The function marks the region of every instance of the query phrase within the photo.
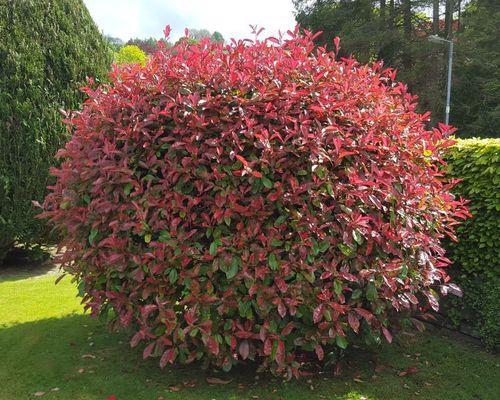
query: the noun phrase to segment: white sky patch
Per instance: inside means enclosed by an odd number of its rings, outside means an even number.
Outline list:
[[[250,24],[265,28],[262,36],[277,35],[280,30],[284,32],[295,27],[296,23],[294,17],[292,0],[83,0],[97,25],[104,34],[120,38],[125,41],[130,38],[163,37],[163,29],[168,24],[172,28],[171,41],[183,36],[184,28],[208,29],[210,32],[219,31],[227,41],[231,38],[252,38]]]

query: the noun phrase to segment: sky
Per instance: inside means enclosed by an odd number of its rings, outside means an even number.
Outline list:
[[[176,40],[183,35],[185,28],[207,29],[211,32],[218,31],[227,39],[252,37],[250,24],[266,28],[262,35],[269,36],[276,35],[280,29],[283,33],[295,26],[292,0],[83,0],[100,30],[105,34],[120,38],[125,41],[131,38],[163,37],[163,30],[167,24],[172,28],[171,40]]]

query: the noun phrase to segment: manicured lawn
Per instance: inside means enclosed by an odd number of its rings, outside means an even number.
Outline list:
[[[285,382],[267,375],[257,375],[253,369],[240,370],[220,378],[232,380],[228,385],[209,385],[206,381],[207,376],[220,376],[202,371],[196,366],[160,370],[155,360],[142,361],[140,350],[129,348],[125,335],[110,332],[98,321],[83,314],[75,289],[67,277],[54,287],[55,275],[35,278],[11,277],[3,280],[0,274],[0,400],[35,399],[104,400],[114,394],[117,400],[166,399],[293,399],[394,400],[414,399],[493,400],[500,398],[500,358],[485,352],[475,345],[462,339],[443,336],[443,331],[421,334],[401,334],[393,345],[384,345],[378,353],[356,350],[351,354],[352,362],[344,368],[342,376],[337,377],[327,374],[300,381]],[[35,392],[44,392],[43,396],[36,397]]]

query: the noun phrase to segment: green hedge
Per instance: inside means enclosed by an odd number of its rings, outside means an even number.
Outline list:
[[[462,180],[454,189],[455,193],[469,200],[469,209],[474,216],[458,228],[458,243],[450,243],[448,247],[454,264],[451,274],[462,287],[464,298],[452,300],[448,313],[457,325],[465,321],[471,325],[489,347],[493,348],[500,346],[500,187],[500,139],[469,139],[458,141],[447,158],[449,176]]]
[[[42,200],[46,192],[49,166],[53,163],[54,153],[61,147],[67,136],[59,109],[77,109],[83,97],[79,88],[88,76],[105,78],[111,62],[111,51],[102,37],[81,0],[0,0],[0,262],[15,240],[31,243],[38,241],[44,232],[44,224],[33,218],[37,212],[31,204],[32,200]]]

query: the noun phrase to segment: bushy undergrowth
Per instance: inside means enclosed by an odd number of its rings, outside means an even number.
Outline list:
[[[130,66],[115,70],[110,83],[91,91],[82,111],[68,121],[74,137],[60,153],[61,167],[51,171],[58,178],[44,204],[44,214],[63,236],[61,259],[64,268],[80,282],[86,304],[95,316],[113,310],[115,324],[134,329],[131,346],[144,345],[144,357],[159,356],[161,365],[199,360],[227,370],[242,360],[256,360],[275,373],[299,376],[302,352],[315,352],[319,360],[362,339],[391,341],[392,316],[396,313],[409,314],[438,308],[438,290],[457,292],[443,268],[449,264],[439,240],[467,213],[441,180],[442,152],[453,142],[443,138],[447,130],[425,130],[426,115],[415,113],[415,102],[403,84],[394,82],[394,70],[362,65],[353,60],[336,60],[336,54],[315,48],[310,35],[291,34],[286,40],[241,41],[226,45],[203,40],[195,45],[184,39],[175,47],[158,51],[144,67]]]

